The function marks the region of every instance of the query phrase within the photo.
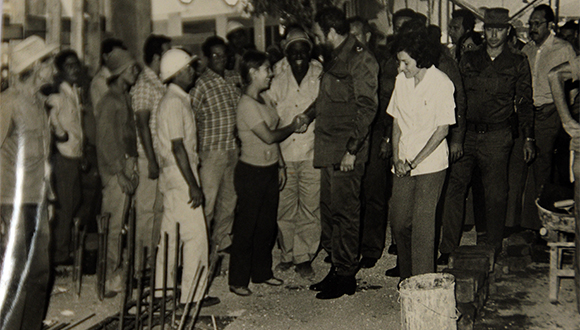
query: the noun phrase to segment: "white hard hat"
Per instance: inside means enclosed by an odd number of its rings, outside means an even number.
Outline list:
[[[174,48],[169,50],[163,54],[160,63],[160,77],[163,82],[165,82],[174,76],[189,64],[194,61],[199,60],[197,55],[190,56],[185,50]]]

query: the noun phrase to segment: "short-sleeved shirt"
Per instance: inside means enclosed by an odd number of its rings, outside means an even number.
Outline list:
[[[196,86],[190,92],[192,99],[192,104],[196,117],[198,127],[199,139],[199,151],[219,150],[223,151],[236,149],[235,127],[236,125],[236,108],[241,95],[241,89],[242,83],[241,76],[235,71],[226,70],[223,77],[212,70],[209,67],[200,77],[196,82]]]
[[[1,95],[2,102],[0,109],[0,204],[13,204],[17,202],[38,204],[42,202],[46,195],[46,189],[50,171],[50,167],[48,163],[51,136],[47,116],[41,100],[35,95],[20,91],[15,88],[10,88]]]
[[[454,125],[455,119],[454,85],[446,75],[432,65],[427,71],[423,79],[415,86],[414,78],[406,78],[403,72],[397,76],[394,92],[386,112],[396,119],[401,131],[401,135],[399,143],[399,159],[411,162],[423,148],[436,130],[438,126]],[[411,176],[436,172],[446,169],[448,165],[448,146],[445,139],[431,154],[411,171]]]
[[[572,76],[574,81],[580,80],[580,56],[578,56],[573,59],[574,60],[569,61],[570,67],[571,65],[571,70]]]
[[[156,134],[157,120],[157,108],[160,101],[166,91],[166,88],[159,78],[149,67],[145,66],[142,72],[139,76],[134,86],[131,90],[132,102],[133,109],[136,114],[142,111],[150,111],[149,127],[151,132],[151,136],[153,140],[153,146],[155,151],[157,148]],[[139,155],[144,157],[145,153],[139,133],[137,136],[138,140],[137,146]]]
[[[320,83],[320,76],[322,72],[322,65],[317,60],[312,60],[306,74],[299,85],[296,80],[287,59],[285,58],[276,64],[274,77],[270,88],[267,92],[268,97],[277,103],[276,109],[280,117],[280,126],[284,126],[290,124],[296,115],[302,113],[311,106],[318,96]],[[285,161],[295,161],[312,160],[314,156],[314,123],[309,126],[307,131],[301,134],[294,134],[284,141],[280,142],[280,148]]]
[[[246,95],[243,95],[240,100],[237,111],[237,125],[240,141],[241,139],[241,152],[240,161],[257,166],[269,166],[279,161],[279,151],[277,143],[267,144],[256,135],[251,129],[264,122],[269,129],[273,130],[277,128],[279,123],[279,117],[275,109],[265,104],[261,103]]]
[[[159,103],[157,120],[158,156],[159,165],[162,172],[166,168],[178,166],[172,151],[172,140],[182,139],[192,169],[196,169],[199,162],[197,151],[197,142],[195,118],[191,106],[191,100],[188,94],[178,86],[174,84],[170,84],[165,94]]]
[[[534,105],[538,107],[547,104],[553,103],[553,99],[548,80],[548,74],[551,69],[563,63],[570,61],[575,57],[575,53],[573,47],[566,41],[556,37],[551,33],[541,46],[537,46],[534,41],[531,41],[523,47],[522,51],[528,56],[532,77],[532,81]]]
[[[59,87],[59,93],[50,95],[48,102],[53,107],[50,113],[50,117],[51,121],[58,120],[62,127],[67,133],[68,137],[68,141],[56,141],[56,146],[60,154],[69,158],[82,158],[83,150],[82,107],[78,87],[72,86],[67,82],[63,82]]]

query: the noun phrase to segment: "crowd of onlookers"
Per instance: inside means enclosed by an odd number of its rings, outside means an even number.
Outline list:
[[[58,48],[33,35],[12,48],[10,70],[14,83],[3,93],[0,123],[2,276],[1,329],[38,329],[41,323],[51,265],[71,264],[73,219],[80,218],[87,230],[96,230],[95,214],[109,214],[105,297],[113,297],[123,289],[121,240],[128,204],[135,207],[137,247],[149,247],[149,255],[135,254],[137,265],[142,257],[158,263],[155,287],[162,287],[163,258],[152,259],[154,246],[165,247],[160,233],[169,232],[168,255],[173,256],[177,245],[181,250],[181,303],[185,303],[199,266],[209,267],[210,255],[230,253],[229,288],[235,295],[250,296],[249,282],[278,286],[284,282],[273,274],[293,269],[304,278],[314,279],[313,260],[323,248],[332,267],[322,281],[312,285],[318,299],[332,299],[355,292],[357,270],[373,267],[384,251],[388,219],[393,233],[389,252],[397,254],[397,265],[385,274],[403,279],[436,270],[436,264],[446,264],[450,254],[459,244],[466,219],[474,218],[478,244],[488,244],[500,255],[504,234],[519,228],[540,229],[534,201],[550,184],[568,184],[568,135],[578,137],[577,86],[564,80],[578,72],[578,25],[571,21],[558,29],[552,9],[547,4],[535,7],[529,19],[529,42],[522,43],[505,8],[491,8],[485,12],[483,32],[475,32],[476,17],[467,10],[455,10],[448,27],[452,47],[441,44],[441,28],[427,24],[427,17],[406,8],[393,14],[393,35],[385,36],[361,17],[347,18],[341,10],[330,7],[318,12],[311,27],[289,26],[280,45],[270,45],[268,53],[256,51],[240,22],[229,21],[226,40],[212,35],[202,44],[202,54],[194,55],[173,45],[170,37],[151,34],[144,43],[142,61],[137,61],[120,40],[112,38],[102,41],[99,71],[89,80],[76,52],[67,48],[52,56]],[[206,296],[209,281],[206,275],[193,301],[206,306],[219,303],[219,298]],[[280,264],[272,266],[272,250],[277,242],[281,252]],[[181,245],[175,242],[175,223],[179,223]],[[474,214],[464,210],[468,194]],[[172,273],[174,258],[167,259]]]

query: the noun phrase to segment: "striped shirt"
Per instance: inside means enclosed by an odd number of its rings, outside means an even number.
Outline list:
[[[153,140],[153,145],[155,152],[157,149],[157,136],[156,132],[157,126],[157,109],[160,101],[166,91],[166,87],[155,73],[149,67],[145,66],[142,72],[139,76],[134,86],[131,90],[132,107],[135,114],[141,111],[151,111],[149,122],[149,127],[151,132],[151,136]],[[137,134],[138,141],[137,145],[139,157],[145,157],[145,153],[140,136]]]
[[[197,81],[195,88],[190,91],[192,99],[192,106],[196,117],[198,132],[199,151],[222,150],[234,150],[236,146],[235,130],[236,124],[236,110],[241,94],[242,81],[240,76],[237,72],[226,70],[223,78],[212,70],[208,68],[200,77]]]

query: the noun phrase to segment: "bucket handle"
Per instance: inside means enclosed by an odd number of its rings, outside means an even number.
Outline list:
[[[416,301],[426,309],[429,310],[435,314],[457,321],[461,316],[461,312],[455,307],[455,315],[451,316],[444,315],[437,311],[427,306],[421,302],[420,301]],[[397,289],[398,296],[397,301],[400,305],[401,301],[401,297],[402,295],[400,291],[398,290]]]

